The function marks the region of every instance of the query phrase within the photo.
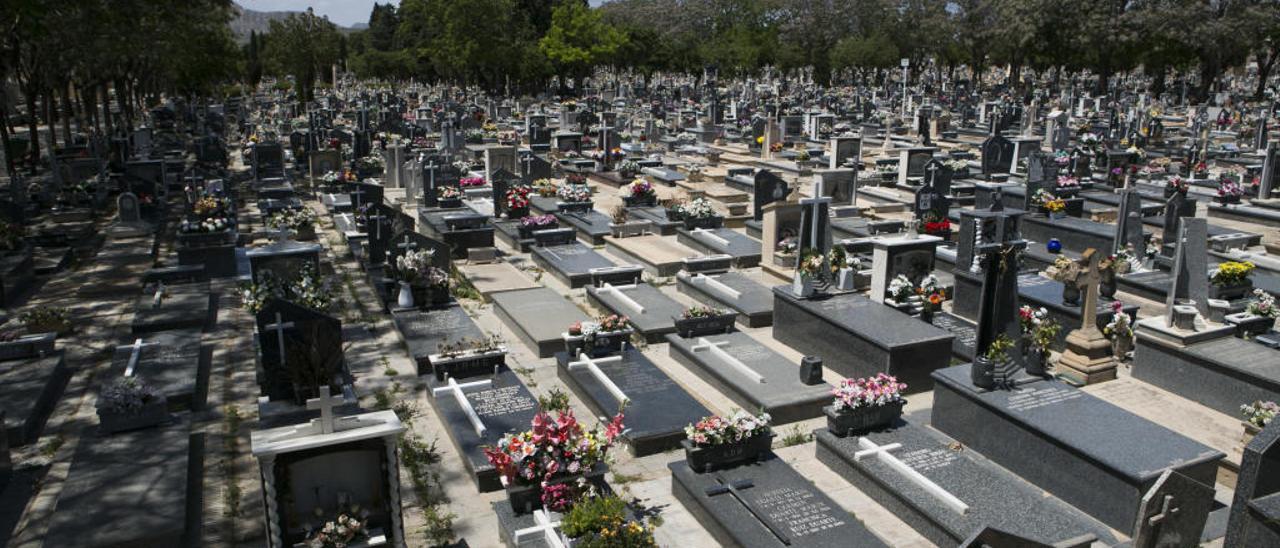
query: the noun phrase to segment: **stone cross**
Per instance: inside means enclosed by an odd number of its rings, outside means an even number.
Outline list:
[[[516,544],[520,544],[520,540],[523,536],[530,535],[542,534],[545,541],[551,548],[566,548],[559,535],[556,531],[561,522],[557,521],[553,522],[550,520],[548,512],[544,509],[536,509],[533,514],[536,524],[535,526],[514,531],[513,539]]]
[[[704,285],[712,288],[734,300],[738,300],[742,296],[741,292],[727,285],[715,278],[707,276],[701,273],[697,273],[690,281],[695,285]]]
[[[801,199],[799,203],[810,211],[810,237],[808,242],[802,242],[801,246],[817,250],[825,255],[826,251],[825,246],[826,240],[821,231],[825,228],[820,226],[821,218],[819,212],[831,203],[832,199],[823,195],[823,183],[821,178],[815,178],[813,198]]]
[[[771,520],[759,511],[742,495],[741,490],[754,487],[753,481],[749,479],[727,482],[723,477],[717,476],[718,485],[707,487],[704,493],[709,497],[727,494],[736,500],[754,517],[765,527],[784,545],[791,545],[791,540],[784,533],[774,526]]]
[[[452,377],[448,377],[448,386],[435,388],[432,395],[446,394],[451,393],[475,430],[477,436],[484,437],[487,429],[463,391],[468,388],[483,387],[488,388],[492,386],[492,379],[488,379],[460,384]]]
[[[396,247],[406,252],[414,250],[418,247],[418,243],[410,241],[408,234],[405,234],[404,238],[402,243],[396,244]]]
[[[747,377],[756,383],[763,384],[767,381],[765,378],[757,372],[726,351],[721,347],[728,345],[729,341],[712,342],[704,337],[699,337],[696,344],[690,348],[695,353],[705,351],[717,357],[730,365],[738,372]]]
[[[599,364],[618,362],[622,361],[620,356],[614,356],[596,359],[593,358],[587,354],[583,353],[578,356],[578,361],[570,362],[567,367],[571,370],[585,368],[612,394],[619,403],[624,403],[630,401],[626,394],[599,368]]]
[[[295,327],[294,322],[283,322],[281,313],[277,312],[275,315],[275,323],[264,326],[268,330],[275,330],[277,335],[279,356],[281,365],[285,364],[286,360],[285,337],[284,333],[286,329],[291,329]]]
[[[927,169],[928,173],[928,177],[925,185],[931,189],[935,187],[936,173],[940,168],[938,163],[931,163]]]
[[[968,505],[889,452],[902,447],[902,443],[895,443],[880,445],[865,437],[859,437],[858,446],[862,449],[854,453],[854,461],[860,461],[865,458],[874,456],[881,462],[905,476],[954,511],[960,514],[967,514]]]
[[[645,314],[645,307],[626,294],[623,290],[636,288],[635,284],[619,286],[614,286],[606,281],[602,286],[597,289],[597,294],[612,294],[626,307],[636,314]]]
[[[319,421],[322,434],[331,434],[335,432],[334,421],[333,408],[341,405],[345,402],[343,396],[330,396],[330,386],[325,385],[319,388],[319,398],[307,399],[306,406],[308,410],[320,410],[321,414]]]
[[[158,281],[154,294],[152,303],[153,309],[161,306],[165,293],[165,287],[163,281]]]
[[[120,346],[116,349],[130,349],[131,353],[124,374],[125,377],[133,377],[135,369],[141,357],[141,353],[143,348],[154,346],[158,346],[159,343],[144,343],[142,338],[138,338],[130,345]]]
[[[1089,248],[1082,255],[1080,261],[1082,265],[1086,265],[1084,270],[1078,275],[1077,279],[1069,283],[1075,283],[1083,292],[1083,300],[1081,305],[1082,329],[1096,328],[1096,316],[1099,294],[1099,284],[1101,280],[1099,269],[1100,256],[1095,249]]]

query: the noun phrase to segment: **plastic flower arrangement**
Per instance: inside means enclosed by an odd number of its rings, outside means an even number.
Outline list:
[[[1114,300],[1111,306],[1112,310],[1112,317],[1108,324],[1104,326],[1103,333],[1109,338],[1126,338],[1131,339],[1135,336],[1131,324],[1131,320],[1128,314],[1123,311],[1123,303]]]
[[[907,385],[898,381],[895,377],[882,372],[871,378],[845,379],[832,392],[834,399],[833,405],[836,411],[852,410],[862,408],[883,406],[899,402],[903,402],[902,391],[906,389]]]
[[[221,232],[229,229],[231,225],[230,221],[224,216],[216,216],[197,221],[184,220],[180,227],[181,232],[189,234],[202,233],[210,233]]]
[[[1048,350],[1054,343],[1061,330],[1061,325],[1048,317],[1047,310],[1042,307],[1034,309],[1027,305],[1023,305],[1019,310],[1019,320],[1021,332],[1034,348],[1043,352]]]
[[[1216,271],[1212,275],[1210,280],[1214,285],[1221,286],[1229,286],[1238,284],[1244,282],[1255,268],[1254,263],[1247,261],[1240,262],[1232,261],[1228,261],[1219,264]]]
[[[385,166],[385,162],[381,156],[377,155],[368,155],[357,160],[357,165],[361,170],[370,171],[379,171],[383,170]]]
[[[396,269],[407,282],[414,282],[423,276],[431,266],[431,261],[434,255],[434,250],[410,250],[396,258]]]
[[[944,162],[944,166],[953,171],[959,171],[964,170],[968,168],[968,164],[966,160],[962,159],[949,159]]]
[[[1068,165],[1070,163],[1070,159],[1069,155],[1066,151],[1062,150],[1054,151],[1053,162],[1060,167]]]
[[[554,420],[547,412],[540,412],[531,420],[531,430],[505,436],[493,447],[483,448],[486,459],[493,465],[504,482],[509,485],[541,485],[557,476],[577,474],[588,471],[597,463],[604,462],[609,450],[624,431],[624,414],[618,413],[602,428],[588,430],[579,423],[570,409],[558,413]]]
[[[1060,198],[1053,198],[1042,203],[1041,205],[1048,213],[1061,213],[1065,211],[1066,207],[1066,201]]]
[[[638,173],[641,169],[639,164],[633,160],[626,160],[621,163],[619,167],[619,171],[626,173]]]
[[[556,195],[557,186],[554,180],[547,178],[538,179],[533,182],[533,188],[540,196],[549,197]]]
[[[459,185],[461,188],[480,187],[484,186],[487,183],[483,177],[464,177],[459,179]]]
[[[562,201],[570,203],[589,202],[592,196],[589,187],[582,185],[566,184],[559,187],[556,192],[557,197]]]
[[[1242,186],[1234,180],[1225,177],[1220,180],[1216,195],[1221,198],[1226,198],[1230,197],[1235,198],[1242,197],[1245,191]]]
[[[634,199],[643,199],[656,196],[656,192],[651,183],[644,179],[636,179],[629,185],[628,189],[630,196]]]
[[[1280,309],[1277,309],[1276,300],[1272,295],[1259,288],[1255,288],[1253,294],[1255,298],[1249,304],[1247,308],[1248,314],[1258,317],[1275,318],[1280,315]]]
[[[437,198],[441,200],[461,199],[463,194],[459,187],[449,186],[442,186],[437,189]]]
[[[944,234],[951,232],[951,225],[949,219],[945,218],[940,218],[931,212],[921,221],[921,228],[925,234],[931,235]]]
[[[196,200],[192,207],[192,212],[201,217],[207,217],[217,213],[221,210],[222,205],[216,198],[207,196]]]
[[[777,245],[777,253],[785,255],[795,254],[798,250],[798,245],[795,238],[788,237],[780,240]]]
[[[1050,278],[1056,281],[1064,283],[1072,282],[1077,279],[1080,273],[1080,265],[1076,262],[1067,257],[1061,255],[1056,257],[1053,265],[1046,270]]]
[[[1100,271],[1109,271],[1115,274],[1123,274],[1129,272],[1131,265],[1131,255],[1126,251],[1120,251],[1115,254],[1109,256],[1101,260],[1099,264]]]
[[[527,228],[543,228],[557,225],[559,220],[553,215],[534,215],[532,216],[528,216],[521,219],[521,226]]]
[[[693,443],[700,446],[712,446],[740,442],[757,436],[768,435],[771,431],[770,426],[771,418],[768,413],[762,413],[757,416],[738,409],[731,418],[724,418],[716,415],[705,417],[694,424],[686,425],[685,430],[686,438]]]
[[[507,190],[505,198],[506,202],[506,206],[508,210],[523,209],[528,208],[530,204],[529,198],[531,191],[530,187],[523,185],[516,185]]]
[[[858,259],[851,257],[843,246],[836,245],[828,252],[827,261],[833,274],[838,272],[844,268],[855,268],[858,264]]]
[[[1257,427],[1262,428],[1266,427],[1280,412],[1280,406],[1276,402],[1270,401],[1263,402],[1259,400],[1249,404],[1241,405],[1240,410],[1246,421],[1250,424]]]
[[[1166,180],[1166,187],[1172,190],[1182,193],[1186,193],[1189,189],[1189,183],[1180,176],[1174,175]]]
[[[888,292],[890,296],[895,302],[902,303],[909,299],[912,295],[916,294],[916,286],[904,275],[900,274],[890,281],[888,288]]]
[[[801,276],[812,278],[816,277],[820,274],[823,267],[824,259],[824,255],[813,249],[806,248],[802,251],[801,256],[797,264],[797,269]]]
[[[308,207],[304,207],[300,209],[285,209],[278,211],[270,216],[266,221],[267,226],[274,229],[287,228],[295,231],[315,226],[317,216],[313,210]]]
[[[345,548],[354,541],[368,537],[367,521],[346,513],[340,513],[333,521],[327,522],[323,525],[305,541],[305,547],[310,548]]]
[[[104,387],[98,400],[97,407],[101,411],[113,414],[128,415],[138,414],[146,404],[150,403],[157,398],[157,393],[154,389],[137,378],[132,376],[119,378]]]
[[[696,305],[687,308],[682,311],[682,319],[689,319],[715,317],[725,314],[724,310],[718,308],[707,306]]]
[[[1056,180],[1056,186],[1059,188],[1077,188],[1080,186],[1079,179],[1076,177],[1068,175],[1059,175]]]
[[[716,214],[710,201],[705,198],[698,198],[689,202],[680,204],[676,206],[676,210],[685,218],[707,218],[714,217]]]

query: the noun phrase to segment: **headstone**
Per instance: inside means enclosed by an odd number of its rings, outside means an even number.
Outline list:
[[[1132,536],[1134,548],[1153,548],[1198,545],[1214,499],[1214,486],[1203,484],[1172,469],[1166,469],[1142,498]]]
[[[1176,246],[1173,271],[1174,280],[1167,297],[1165,323],[1168,328],[1174,326],[1174,307],[1188,300],[1196,301],[1193,304],[1201,317],[1209,318],[1207,262],[1207,219],[1186,217],[1182,219],[1174,242]]]
[[[484,150],[485,160],[485,177],[486,181],[492,182],[495,174],[499,169],[514,173],[518,170],[516,148],[507,146],[490,146]],[[495,201],[499,198],[496,194],[494,197]]]
[[[1275,525],[1280,519],[1280,511],[1276,504],[1276,495],[1280,493],[1280,421],[1273,420],[1244,447],[1235,489],[1231,504],[1224,547],[1237,548],[1275,546],[1280,543],[1280,532]]]
[[[753,219],[763,220],[763,207],[770,203],[785,200],[790,192],[788,185],[783,179],[767,169],[759,169],[754,176],[754,182]]]
[[[1124,188],[1119,191],[1120,197],[1120,204],[1117,212],[1118,216],[1113,254],[1131,247],[1135,258],[1141,259],[1146,256],[1146,243],[1143,229],[1141,195],[1135,188]]]
[[[981,168],[984,175],[989,175],[1009,172],[1014,160],[1014,144],[1005,137],[998,135],[993,135],[983,142],[981,149]]]
[[[126,191],[118,196],[117,203],[117,208],[118,212],[117,219],[118,223],[137,223],[141,221],[139,202],[137,196],[131,192]]]

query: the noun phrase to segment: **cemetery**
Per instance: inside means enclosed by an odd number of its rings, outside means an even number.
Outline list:
[[[1280,546],[1280,135],[1280,4],[1273,2],[1080,2],[1021,0],[835,2],[703,0],[416,0],[18,3],[0,8],[9,33],[1,41],[0,160],[0,546],[28,548],[706,547],[1254,548]]]

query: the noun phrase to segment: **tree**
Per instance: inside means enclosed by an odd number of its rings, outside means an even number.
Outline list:
[[[573,1],[560,4],[553,10],[551,26],[546,34],[539,42],[539,48],[557,69],[561,75],[573,79],[576,90],[580,90],[579,82],[589,73],[591,68],[611,57],[625,44],[626,35],[603,20],[599,12],[582,3]]]
[[[363,34],[370,48],[384,52],[389,52],[396,48],[395,34],[400,24],[400,19],[395,5],[390,3],[384,5],[375,3],[372,9],[368,23],[368,28]]]
[[[327,73],[329,68],[338,60],[338,45],[340,38],[336,26],[325,17],[316,16],[313,10],[309,9],[303,13],[290,14],[286,19],[271,21],[268,45],[269,56],[277,62],[280,69],[295,78],[298,100],[304,104],[313,100],[315,83]]]

